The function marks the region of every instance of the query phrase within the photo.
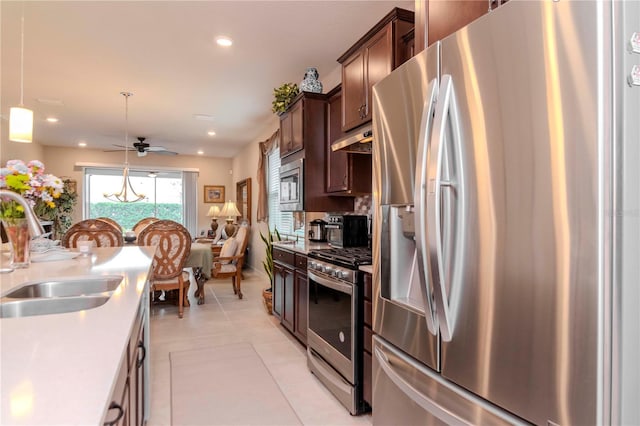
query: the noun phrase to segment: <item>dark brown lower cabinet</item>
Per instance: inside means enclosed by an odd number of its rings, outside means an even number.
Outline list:
[[[127,349],[123,355],[113,392],[104,419],[104,426],[143,426],[145,422],[145,380],[145,363],[148,362],[146,355],[147,353],[145,344],[146,324],[144,319],[147,300],[145,299],[139,310],[136,321],[131,332]]]
[[[274,265],[273,314],[279,318],[282,325],[305,345],[307,336],[307,302],[308,290],[307,271],[307,258],[305,254],[289,252],[289,251],[274,247],[273,251]]]

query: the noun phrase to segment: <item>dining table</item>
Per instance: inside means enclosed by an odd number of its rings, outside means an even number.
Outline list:
[[[191,246],[191,252],[185,264],[185,268],[193,268],[193,275],[197,285],[197,289],[195,293],[196,298],[204,289],[204,282],[211,278],[211,274],[213,258],[211,244],[194,242]],[[198,298],[198,304],[201,304],[202,298]]]

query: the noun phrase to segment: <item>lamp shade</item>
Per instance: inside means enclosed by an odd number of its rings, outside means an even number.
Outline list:
[[[10,107],[9,140],[22,143],[32,143],[33,119],[33,111],[22,107]]]
[[[214,205],[213,207],[212,205],[206,215],[209,217],[215,217],[213,218],[220,216],[220,209],[219,207]]]
[[[240,212],[239,211],[236,206],[235,202],[231,201],[227,201],[223,207],[220,213],[220,216],[225,217],[227,217],[227,220],[232,220],[236,217],[241,216]]]

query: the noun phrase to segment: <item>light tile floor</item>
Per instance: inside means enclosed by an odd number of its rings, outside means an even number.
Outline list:
[[[244,342],[249,342],[253,345],[303,424],[308,425],[371,425],[371,415],[352,416],[309,371],[306,364],[306,349],[281,326],[276,318],[267,314],[262,301],[262,289],[267,287],[267,282],[263,275],[248,271],[242,283],[244,297],[241,301],[233,293],[230,280],[209,280],[205,286],[206,304],[197,306],[193,285],[189,292],[191,307],[185,309],[183,320],[177,317],[177,306],[167,304],[150,306],[150,351],[151,413],[148,426],[171,424],[169,352],[194,349]]]

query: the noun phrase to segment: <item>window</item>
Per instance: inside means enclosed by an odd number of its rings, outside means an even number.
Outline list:
[[[295,229],[294,212],[281,212],[279,206],[279,183],[280,179],[279,174],[280,165],[281,165],[279,148],[275,148],[268,157],[268,168],[267,172],[268,176],[268,195],[269,217],[269,226],[272,231],[276,227],[281,235],[294,235],[304,237],[304,220],[302,220],[302,227]]]
[[[117,221],[125,230],[129,230],[141,219],[148,217],[156,217],[160,219],[169,219],[185,225],[186,216],[184,206],[183,173],[179,171],[156,172],[156,175],[149,176],[149,172],[130,170],[130,181],[136,192],[147,196],[144,200],[134,203],[121,203],[108,200],[104,197],[104,193],[110,193],[120,190],[122,183],[122,169],[96,168],[85,168],[84,201],[84,218],[108,217]]]

